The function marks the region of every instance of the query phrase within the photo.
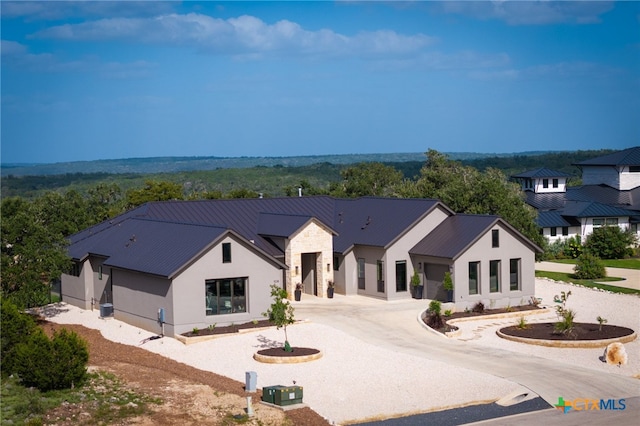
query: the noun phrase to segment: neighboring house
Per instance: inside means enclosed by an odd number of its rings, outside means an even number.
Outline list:
[[[87,309],[112,304],[115,317],[145,329],[160,332],[159,311],[164,318],[165,334],[173,335],[214,324],[240,323],[261,318],[271,303],[270,284],[281,286],[291,294],[297,283],[303,285],[306,294],[325,298],[328,283],[333,280],[337,294],[367,296],[390,300],[411,298],[409,279],[416,270],[426,287],[425,298],[446,300],[442,284],[445,271],[451,271],[454,282],[454,301],[458,309],[470,308],[480,300],[488,307],[516,306],[527,302],[535,294],[534,255],[541,250],[498,216],[457,215],[438,200],[378,198],[339,199],[319,195],[318,197],[151,202],[72,236],[68,251],[74,262],[73,272],[62,276],[62,297],[65,302]]]
[[[640,237],[638,226],[640,219],[640,147],[634,147],[611,154],[574,164],[582,170],[582,186],[567,187],[568,174],[543,168],[511,176],[519,181],[526,196],[526,202],[538,211],[538,224],[543,235],[553,242],[579,236],[582,242],[591,234],[594,228],[605,226],[618,226],[624,230],[629,229]]]

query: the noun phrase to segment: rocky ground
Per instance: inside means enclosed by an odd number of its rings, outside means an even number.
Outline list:
[[[285,412],[260,403],[261,392],[248,393],[244,391],[244,384],[210,372],[203,371],[142,349],[110,341],[101,336],[100,331],[89,329],[80,325],[67,324],[62,325],[44,321],[43,327],[48,334],[62,327],[75,332],[88,342],[90,355],[89,364],[91,368],[111,372],[138,392],[161,399],[162,403],[158,405],[151,405],[152,412],[126,422],[126,424],[151,425],[219,425],[236,424],[234,417],[246,414],[247,396],[252,396],[252,405],[255,415],[245,424],[262,425],[285,425],[324,426],[330,423],[309,408],[296,409]],[[85,411],[80,404],[65,404],[47,415],[48,423],[57,425],[78,424]]]

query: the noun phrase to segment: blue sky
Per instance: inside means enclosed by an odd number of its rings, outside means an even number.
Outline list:
[[[325,2],[2,2],[1,162],[52,162],[158,156],[284,156],[363,153],[424,152],[431,148],[444,152],[519,152],[537,150],[620,149],[640,144],[640,2],[495,1]]]

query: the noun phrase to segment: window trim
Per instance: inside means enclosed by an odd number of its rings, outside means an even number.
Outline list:
[[[497,229],[493,229],[492,232],[492,248],[499,248],[500,244],[500,239],[499,230]]]

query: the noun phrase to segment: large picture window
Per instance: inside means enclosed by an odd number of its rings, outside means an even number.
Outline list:
[[[407,291],[407,266],[406,261],[396,261],[396,292],[403,292]]]
[[[510,259],[510,290],[515,291],[520,290],[520,259]]]
[[[229,279],[217,279],[205,281],[205,291],[206,315],[220,315],[245,312],[247,311],[246,296],[246,290],[247,278],[231,278]]]
[[[500,260],[491,260],[490,263],[490,292],[500,292]]]
[[[479,294],[479,272],[480,262],[469,262],[469,295]]]

